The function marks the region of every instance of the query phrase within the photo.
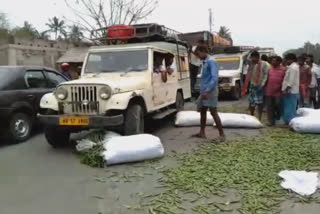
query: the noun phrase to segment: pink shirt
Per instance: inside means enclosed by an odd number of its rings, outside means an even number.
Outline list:
[[[280,66],[280,67],[275,68],[273,67],[270,68],[268,75],[268,79],[266,87],[266,96],[279,97],[281,96],[282,88],[282,84],[286,73],[285,68]]]

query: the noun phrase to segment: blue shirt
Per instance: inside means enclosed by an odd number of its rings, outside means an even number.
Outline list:
[[[212,59],[209,56],[207,59],[203,61],[202,67],[202,71],[200,87],[200,94],[212,92],[216,89],[218,82],[218,66],[216,62]]]

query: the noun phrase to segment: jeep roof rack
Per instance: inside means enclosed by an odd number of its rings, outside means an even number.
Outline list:
[[[98,29],[91,32],[91,39],[97,43],[103,45],[112,45],[134,43],[156,42],[163,41],[178,44],[188,47],[187,43],[179,39],[178,34],[182,34],[174,30],[158,24],[152,23],[148,24],[126,25],[116,25]]]

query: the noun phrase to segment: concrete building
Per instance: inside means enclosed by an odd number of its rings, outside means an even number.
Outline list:
[[[37,65],[51,67],[58,69],[57,60],[67,52],[67,50],[73,47],[71,43],[51,41],[35,40],[32,41],[28,40],[14,39],[9,40],[0,40],[0,65]]]

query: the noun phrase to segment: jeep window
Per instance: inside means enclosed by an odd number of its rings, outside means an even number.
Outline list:
[[[240,59],[236,58],[218,58],[220,59],[216,59],[217,64],[218,62],[219,70],[238,70],[240,66]]]
[[[140,51],[127,51],[111,52],[107,52],[93,53],[89,54],[85,71],[87,73],[97,73],[120,72],[135,72],[144,71],[148,69],[148,50],[142,50]]]
[[[27,71],[26,74],[26,81],[30,89],[31,88],[47,88],[47,82],[42,71]]]
[[[58,86],[59,84],[67,81],[63,76],[51,71],[46,71],[48,79],[49,88],[54,88]]]
[[[180,62],[181,72],[185,72],[188,71],[187,64],[187,57],[183,56],[180,57]]]
[[[162,73],[160,72],[165,71],[165,54],[158,52],[154,52],[153,59],[153,69],[154,73]]]

